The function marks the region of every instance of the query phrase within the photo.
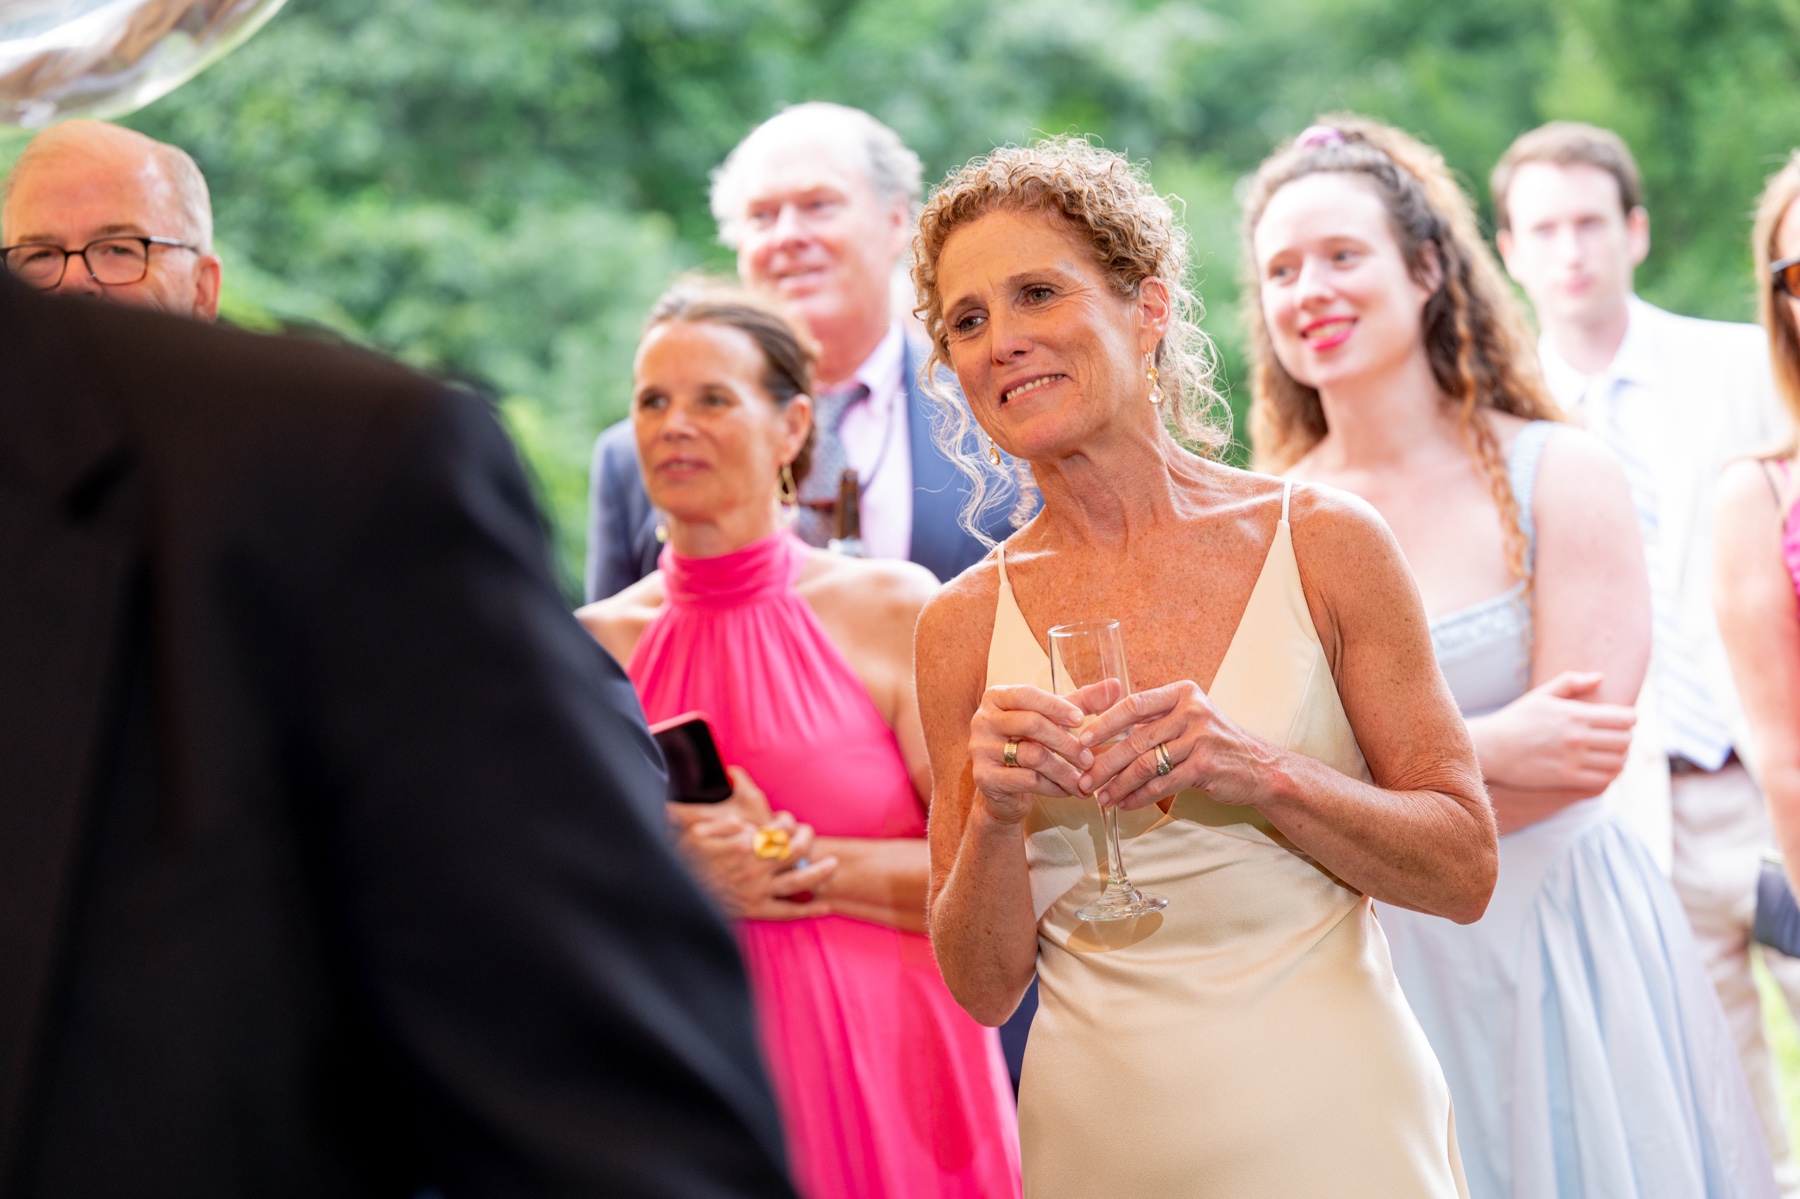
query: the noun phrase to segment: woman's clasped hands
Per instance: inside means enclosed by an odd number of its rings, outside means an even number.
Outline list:
[[[765,796],[746,772],[736,767],[727,767],[734,791],[726,801],[714,804],[668,803],[666,807],[676,834],[676,848],[728,917],[735,919],[788,920],[829,914],[829,905],[821,896],[839,863],[833,855],[810,861],[815,832],[788,812],[772,813]],[[811,893],[803,902],[795,899]]]
[[[989,687],[971,722],[971,760],[975,785],[991,817],[1006,823],[1022,822],[1036,797],[1091,797],[1102,805],[1128,810],[1165,800],[1186,789],[1200,786],[1221,802],[1248,804],[1259,793],[1253,775],[1255,758],[1242,731],[1219,712],[1196,683],[1181,681],[1118,698],[1118,684],[1107,680],[1060,697],[1031,686]]]

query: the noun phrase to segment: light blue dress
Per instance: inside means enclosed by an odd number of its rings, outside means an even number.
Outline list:
[[[1571,805],[1547,820],[1501,837],[1498,885],[1483,919],[1467,926],[1382,904],[1376,906],[1402,987],[1442,1064],[1453,1100],[1471,1199],[1772,1199],[1778,1192],[1731,1036],[1678,899],[1646,848],[1610,809],[1605,795]],[[1465,717],[1481,716],[1509,704],[1529,687],[1532,612],[1522,582],[1504,594],[1436,619],[1431,630],[1439,664]],[[1530,554],[1536,549],[1531,507],[1538,461],[1555,424],[1537,421],[1519,432],[1508,468]]]

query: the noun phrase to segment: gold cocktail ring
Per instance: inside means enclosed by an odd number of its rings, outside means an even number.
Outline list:
[[[790,845],[790,835],[786,830],[778,827],[765,827],[756,830],[753,840],[753,853],[758,859],[772,860],[786,858]]]
[[[1156,760],[1156,772],[1158,776],[1165,776],[1171,773],[1173,767],[1171,759],[1165,744],[1159,743],[1154,748]]]
[[[1010,769],[1018,767],[1017,754],[1019,743],[1016,739],[1009,739],[1005,744],[1003,752],[1003,764]]]

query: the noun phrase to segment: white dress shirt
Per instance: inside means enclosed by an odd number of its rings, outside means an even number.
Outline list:
[[[1720,471],[1734,458],[1759,451],[1781,438],[1786,425],[1772,385],[1766,338],[1759,326],[1696,319],[1666,312],[1632,296],[1627,333],[1611,363],[1596,375],[1586,375],[1565,362],[1547,335],[1538,346],[1545,377],[1555,398],[1575,417],[1592,423],[1584,409],[1587,397],[1615,396],[1620,430],[1655,480],[1660,564],[1676,637],[1705,680],[1706,690],[1740,754],[1748,756],[1747,734],[1712,606],[1713,498]],[[1660,786],[1633,786],[1640,812],[1627,814],[1666,863],[1667,734],[1655,701],[1656,685],[1646,685],[1628,774],[1661,773]],[[1660,811],[1641,811],[1644,803]]]
[[[905,339],[902,325],[896,321],[852,377],[870,390],[867,397],[846,407],[837,430],[848,465],[856,471],[863,489],[860,513],[862,538],[867,557],[901,559],[910,558],[913,513],[908,392],[905,377]]]

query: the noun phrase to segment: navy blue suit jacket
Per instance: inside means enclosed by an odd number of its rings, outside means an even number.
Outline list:
[[[656,537],[658,518],[645,493],[629,419],[606,429],[596,441],[592,461],[586,587],[589,602],[613,594],[654,571],[661,546]],[[941,581],[950,579],[982,558],[987,548],[960,525],[959,516],[969,484],[937,446],[931,427],[932,399],[923,392],[918,376],[929,349],[909,339],[904,358],[914,496],[910,560],[931,570]],[[991,510],[985,529],[997,541],[1011,533],[1009,503]]]

